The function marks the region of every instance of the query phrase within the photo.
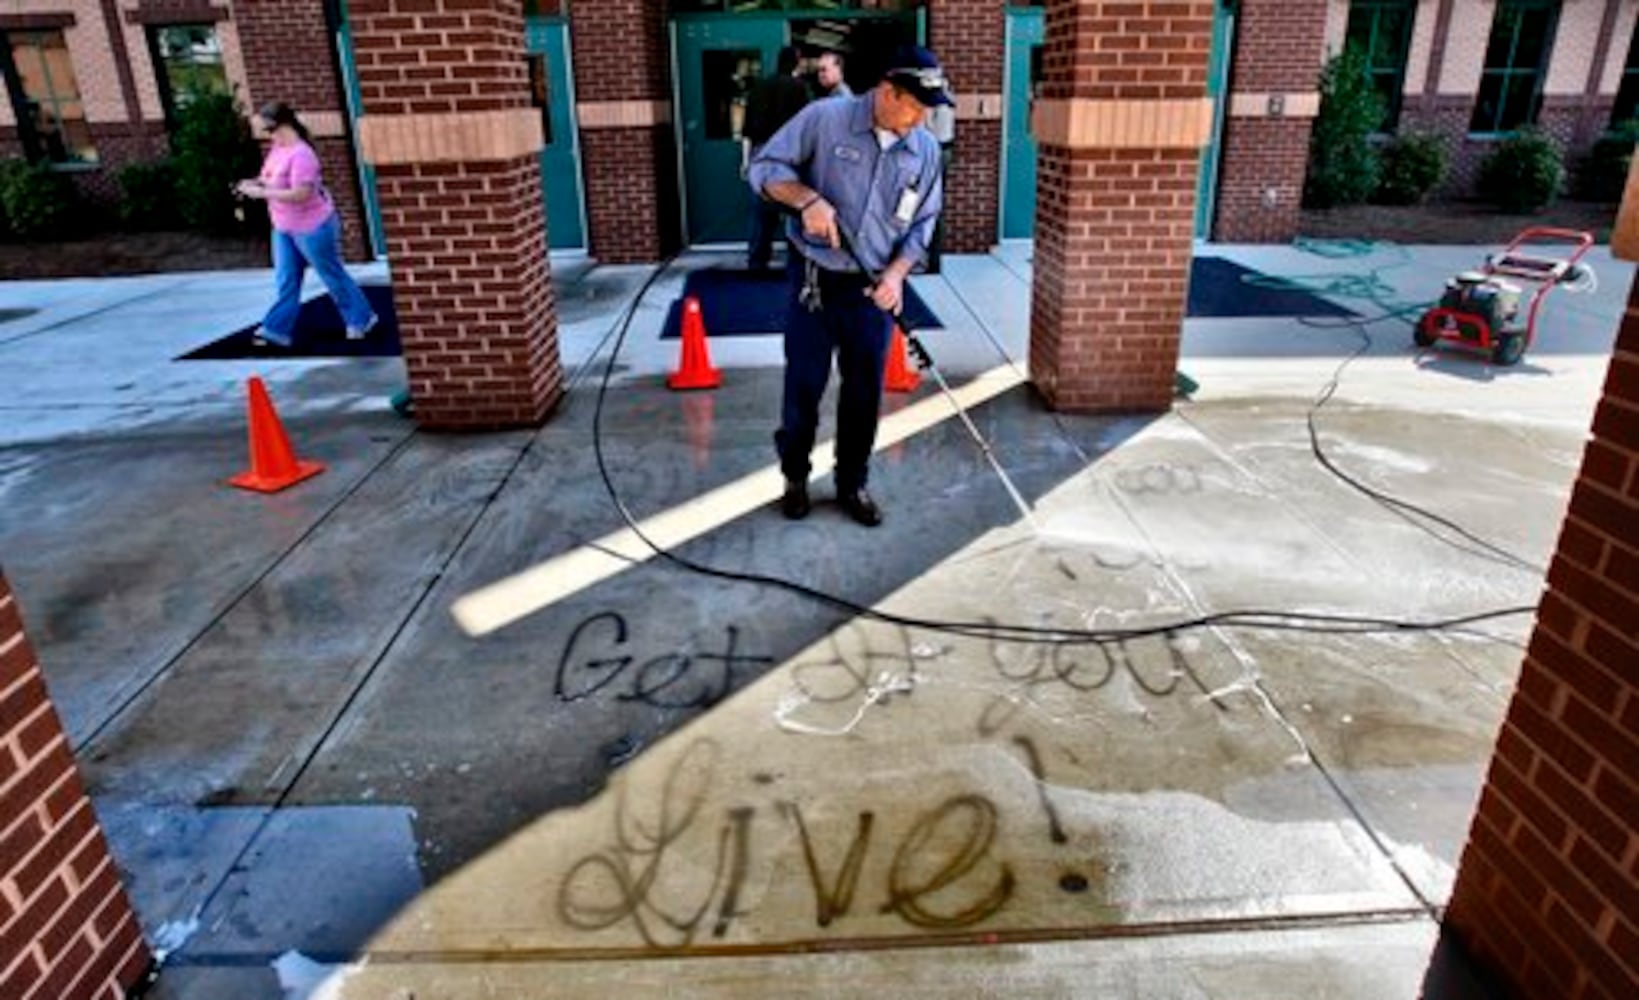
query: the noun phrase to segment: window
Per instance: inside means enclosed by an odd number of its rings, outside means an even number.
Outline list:
[[[1551,0],[1499,0],[1490,35],[1480,87],[1470,127],[1470,132],[1484,134],[1508,133],[1536,121],[1542,83],[1557,21],[1557,4]]]
[[[532,100],[532,104],[540,113],[544,136],[544,144],[550,146],[553,142],[550,79],[550,69],[547,56],[543,53],[533,53],[528,58],[528,65]]]
[[[708,139],[739,139],[742,130],[748,97],[753,84],[761,78],[763,72],[760,50],[707,50],[702,53],[705,114],[705,132]]]
[[[1366,59],[1368,76],[1382,99],[1384,114],[1378,125],[1378,131],[1392,131],[1398,123],[1408,54],[1415,13],[1413,0],[1355,0],[1350,4],[1345,45],[1360,51]]]
[[[14,31],[4,36],[4,72],[25,150],[30,160],[47,160],[54,163],[96,162],[97,156],[85,118],[85,111],[62,30]]]
[[[1635,29],[1627,54],[1624,70],[1612,114],[1611,123],[1613,127],[1619,126],[1631,119],[1639,116],[1639,22],[1636,22]]]
[[[200,96],[231,93],[215,24],[188,24],[153,27],[149,31],[150,51],[158,77],[160,93],[167,121],[174,121],[176,112]]]

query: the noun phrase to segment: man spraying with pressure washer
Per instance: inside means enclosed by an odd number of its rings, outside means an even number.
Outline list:
[[[811,509],[807,486],[821,400],[835,354],[841,381],[837,423],[835,477],[839,506],[860,524],[875,527],[884,516],[867,491],[868,465],[877,430],[885,354],[908,274],[925,257],[943,201],[939,143],[921,126],[931,107],[952,104],[945,76],[933,53],[915,46],[899,50],[880,84],[862,96],[811,103],[764,145],[750,165],[749,180],[754,192],[786,207],[797,217],[788,222],[792,292],[785,333],[786,366],[781,425],[774,438],[786,484],[780,507],[787,519],[805,518]]]

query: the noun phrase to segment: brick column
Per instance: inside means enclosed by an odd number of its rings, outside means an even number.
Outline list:
[[[313,145],[323,164],[325,183],[331,192],[343,224],[343,247],[348,260],[363,261],[371,259],[359,188],[359,171],[347,124],[346,102],[322,0],[234,0],[232,10],[245,65],[246,87],[242,97],[250,114],[269,101],[282,101],[294,107],[313,135]]]
[[[1297,235],[1312,125],[1319,108],[1318,78],[1323,66],[1327,7],[1325,0],[1240,0],[1217,197],[1214,238],[1223,242],[1287,243]]]
[[[1005,49],[1005,0],[929,0],[928,41],[944,66],[958,97],[956,138],[945,183],[945,251],[958,253],[984,252],[997,242],[998,231],[1004,95],[1003,88]]]
[[[538,424],[561,397],[564,389],[546,247],[546,224],[539,161],[544,136],[538,111],[530,106],[521,0],[349,0],[364,110],[358,128],[365,156],[375,167],[393,273],[395,300],[418,423],[433,429],[479,429]]]
[[[588,252],[603,263],[653,262],[681,244],[678,164],[672,118],[670,51],[665,19],[665,4],[659,0],[567,0],[571,21],[572,52],[588,224]]]
[[[1510,996],[1613,1000],[1639,996],[1639,661],[1639,381],[1639,289],[1633,285],[1601,400],[1538,613],[1537,623],[1482,794],[1446,917],[1446,928]],[[1639,259],[1639,175],[1633,173],[1612,249],[1628,260]]]
[[[118,1000],[145,978],[151,957],[83,785],[56,711],[52,705],[7,581],[0,573],[0,997],[18,1000]]]
[[[1031,366],[1034,382],[1053,408],[1081,412],[1161,411],[1170,405],[1188,279],[1199,158],[1212,124],[1213,108],[1205,93],[1213,9],[1212,2],[1142,4],[1088,0],[1048,0],[1044,93],[1031,122],[1040,149],[1031,331]]]

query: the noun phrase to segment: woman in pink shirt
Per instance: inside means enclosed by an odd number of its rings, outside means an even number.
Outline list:
[[[278,295],[256,335],[256,340],[290,348],[301,303],[301,288],[305,268],[310,264],[326,286],[344,321],[348,339],[363,339],[379,322],[363,292],[344,267],[340,251],[340,223],[331,199],[323,184],[320,163],[310,143],[309,134],[289,105],[275,103],[264,106],[257,115],[273,140],[258,179],[241,181],[235,188],[241,196],[266,200],[273,226],[272,253]]]

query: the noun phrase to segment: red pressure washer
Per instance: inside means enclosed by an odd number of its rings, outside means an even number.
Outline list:
[[[1590,232],[1546,227],[1534,227],[1523,230],[1503,251],[1488,258],[1481,270],[1464,272],[1447,281],[1439,305],[1425,313],[1414,328],[1414,340],[1419,347],[1429,347],[1442,339],[1489,352],[1494,363],[1505,367],[1518,363],[1533,341],[1541,305],[1551,290],[1564,284],[1571,292],[1591,290],[1596,280],[1592,268],[1580,262],[1595,242]],[[1553,256],[1542,252],[1545,243],[1559,245],[1575,244],[1568,256]],[[1526,305],[1524,326],[1518,324],[1524,292],[1521,282],[1535,286]],[[1524,251],[1529,244],[1537,253]]]

